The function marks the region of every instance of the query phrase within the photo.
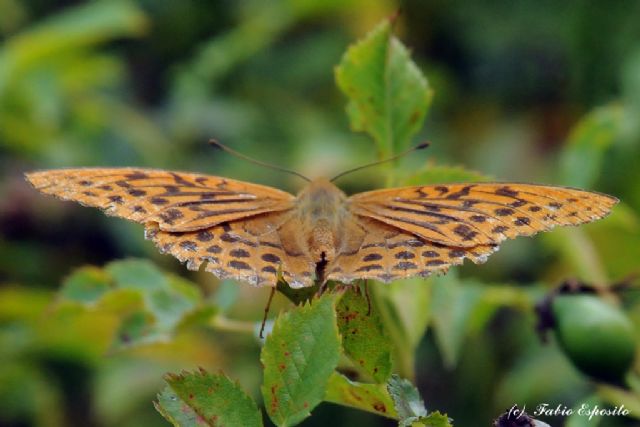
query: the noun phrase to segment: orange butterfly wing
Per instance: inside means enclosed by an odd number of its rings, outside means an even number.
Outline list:
[[[315,266],[310,257],[308,248],[300,235],[299,219],[290,213],[294,206],[295,197],[285,192],[269,187],[219,177],[179,172],[133,168],[83,168],[40,171],[26,174],[27,180],[40,192],[105,210],[109,214],[145,224],[145,235],[155,243],[162,252],[170,253],[186,264],[189,269],[198,269],[204,263],[206,269],[221,278],[231,278],[246,281],[257,286],[275,286],[280,273],[293,287],[312,286]]]
[[[152,225],[147,228],[146,236],[156,244],[162,253],[169,253],[185,263],[190,270],[198,270],[204,262],[204,269],[223,279],[227,278],[245,281],[255,286],[276,286],[280,273],[291,287],[296,288],[313,285],[313,274],[315,270],[315,264],[310,257],[307,245],[296,237],[300,235],[300,224],[295,215],[286,211],[269,213],[225,223],[197,231],[181,232],[171,232],[163,231]]]
[[[450,266],[461,264],[466,257],[477,263],[484,262],[503,240],[521,235],[531,235],[557,226],[576,225],[596,220],[607,215],[618,200],[608,195],[570,188],[518,183],[481,183],[422,186],[380,190],[356,194],[346,201],[352,216],[350,229],[352,238],[337,251],[337,256],[327,267],[327,279],[348,282],[358,279],[375,279],[387,282],[400,278],[429,275],[435,272],[446,272]]]
[[[506,239],[522,235],[527,236],[559,226],[583,224],[604,217],[618,201],[615,197],[571,188],[519,183],[480,183],[470,184],[432,185],[373,191],[354,195],[349,200],[351,212],[359,216],[371,218],[411,233],[429,241],[455,247],[472,247],[478,245],[497,244]]]
[[[435,272],[445,273],[450,266],[462,264],[466,257],[477,263],[483,263],[489,255],[498,249],[498,245],[479,245],[472,247],[459,247],[449,246],[426,240],[404,230],[370,218],[354,216],[351,220],[354,225],[349,227],[349,239],[338,249],[336,258],[326,267],[326,277],[330,280],[348,283],[358,279],[372,279],[386,282],[414,276],[426,277]]]
[[[291,194],[269,187],[219,177],[188,173],[136,168],[81,168],[75,169],[46,170],[26,174],[27,180],[38,190],[65,200],[75,201],[84,205],[103,209],[108,214],[142,223],[157,222],[161,230],[175,232],[193,231],[267,212],[291,210],[295,198]]]

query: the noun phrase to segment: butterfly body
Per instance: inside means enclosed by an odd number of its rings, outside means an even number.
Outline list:
[[[347,283],[359,279],[374,279],[388,282],[396,279],[442,273],[468,259],[476,263],[484,262],[503,240],[521,235],[530,235],[559,226],[584,224],[606,216],[617,202],[616,198],[603,194],[570,188],[518,183],[470,183],[418,186],[370,191],[348,197],[328,179],[313,180],[295,196],[274,188],[215,176],[137,168],[84,168],[40,171],[27,174],[27,180],[41,192],[103,209],[109,214],[144,224],[146,237],[152,240],[162,252],[171,254],[194,270],[203,268],[219,277],[245,281],[257,286],[274,286],[281,277],[293,288],[305,287],[331,280]]]
[[[302,226],[299,234],[307,237],[307,245],[313,260],[316,264],[333,260],[336,253],[336,248],[344,234],[345,220],[350,215],[346,205],[347,197],[344,193],[326,178],[319,178],[309,183],[297,196],[295,206],[296,214]]]

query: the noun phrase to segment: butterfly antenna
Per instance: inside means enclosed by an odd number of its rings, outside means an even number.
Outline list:
[[[311,182],[311,180],[303,175],[295,171],[291,170],[267,163],[254,159],[236,151],[226,146],[214,139],[210,139],[209,144],[230,154],[237,157],[247,161],[261,166],[288,173],[296,176],[308,182]]]
[[[333,177],[330,181],[333,182],[338,179],[346,175],[363,169],[382,164],[388,162],[396,160],[402,157],[415,151],[427,148],[430,144],[430,142],[426,141],[415,146],[399,154],[389,158],[374,162],[361,166],[348,170],[337,175]]]

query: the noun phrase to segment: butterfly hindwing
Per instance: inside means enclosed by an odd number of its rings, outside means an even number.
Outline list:
[[[169,253],[185,263],[190,270],[197,270],[204,262],[206,270],[223,279],[227,278],[245,281],[255,286],[275,286],[280,275],[293,287],[311,286],[313,282],[313,273],[315,266],[308,254],[309,252],[303,241],[291,237],[288,233],[300,229],[296,217],[287,212],[273,212],[246,219],[225,223],[202,230],[185,232],[167,232],[151,225],[147,230],[146,237],[154,241],[162,253]]]
[[[487,256],[497,250],[497,245],[480,245],[473,247],[451,247],[426,240],[400,229],[366,217],[354,217],[352,221],[357,221],[359,233],[355,227],[351,235],[360,237],[355,245],[342,247],[338,252],[336,258],[327,267],[327,275],[328,279],[347,283],[359,279],[372,279],[386,282],[416,276],[425,277],[435,273],[445,273],[451,266],[461,264],[466,257],[477,263],[484,262]]]

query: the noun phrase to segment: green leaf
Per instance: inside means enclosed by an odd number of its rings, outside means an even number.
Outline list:
[[[335,307],[335,296],[326,293],[322,298],[314,300],[309,304],[299,307],[279,316],[274,325],[273,331],[267,338],[261,353],[261,361],[264,367],[264,381],[261,388],[267,412],[277,426],[290,426],[298,423],[310,415],[310,411],[323,400],[329,378],[337,365],[340,354],[340,339],[336,322]]]
[[[427,413],[424,403],[418,391],[411,382],[394,374],[391,377],[387,385],[387,389],[394,403],[394,406],[399,417],[401,426],[411,426],[412,422],[416,421],[422,417],[426,417]]]
[[[116,350],[131,345],[153,342],[158,340],[158,335],[155,326],[155,318],[146,312],[141,310],[130,314],[121,323],[115,340],[112,345],[112,349]]]
[[[445,414],[442,414],[438,411],[433,411],[428,416],[424,417],[420,417],[417,422],[421,425],[427,427],[452,427],[450,420]]]
[[[386,332],[378,311],[368,305],[367,298],[352,285],[343,295],[336,307],[338,326],[342,339],[342,343],[345,354],[353,361],[357,368],[361,369],[379,383],[385,382],[391,373],[391,342]]]
[[[290,287],[287,283],[282,280],[278,280],[276,287],[277,291],[284,295],[287,298],[296,305],[300,305],[308,302],[312,300],[315,295],[317,295],[320,288],[320,283],[317,283],[312,286],[308,287],[298,288],[294,288]]]
[[[394,374],[391,377],[387,385],[387,390],[393,401],[396,409],[400,427],[408,427],[412,426],[417,427],[421,426],[428,427],[452,427],[449,418],[445,415],[437,411],[428,414],[423,401],[416,387],[409,381]]]
[[[84,304],[94,304],[98,302],[104,294],[111,289],[111,277],[98,267],[87,266],[75,270],[63,283],[59,293],[59,297],[66,300],[78,302]]]
[[[406,48],[392,33],[391,21],[385,20],[362,40],[349,48],[336,68],[335,73],[338,86],[348,98],[347,110],[352,128],[357,131],[363,131],[372,136],[382,156],[386,157],[407,147],[412,137],[420,130],[432,98],[432,92],[427,81],[411,58]]]
[[[116,261],[109,264],[105,267],[105,271],[112,276],[116,283],[118,288],[127,289],[132,289],[142,291],[152,291],[168,288],[168,281],[161,271],[151,262],[144,260],[129,259],[129,260]]]
[[[164,273],[149,261],[130,259],[110,263],[103,269],[92,267],[84,267],[73,273],[65,282],[59,294],[58,303],[70,302],[79,303],[86,308],[103,310],[124,316],[111,349],[119,349],[130,346],[167,340],[179,329],[189,326],[208,322],[217,311],[217,307],[210,303],[203,301],[200,291],[193,283],[176,276]]]
[[[175,426],[181,427],[194,426],[245,426],[250,427],[263,425],[259,409],[251,397],[244,392],[237,383],[233,382],[223,374],[210,374],[202,369],[198,372],[184,372],[180,374],[168,374],[164,377],[168,385],[158,396],[158,401],[153,404],[163,416]]]
[[[171,388],[168,386],[157,396],[158,401],[153,403],[156,409],[164,418],[175,426],[179,427],[196,426],[208,426],[209,424],[193,410],[190,406],[183,402]]]
[[[626,118],[625,108],[618,104],[612,104],[595,109],[584,117],[573,129],[570,135],[566,146],[561,155],[561,162],[562,182],[568,185],[583,188],[592,188],[600,173],[605,151],[611,147],[621,135]]]
[[[445,166],[429,164],[422,170],[402,181],[402,185],[423,185],[449,183],[464,182],[477,182],[490,181],[489,177],[478,172],[469,170],[461,166]]]
[[[386,385],[380,384],[365,384],[351,381],[335,371],[330,378],[327,386],[326,401],[363,410],[387,417],[392,418],[397,418],[397,414],[393,402],[386,389]]]

